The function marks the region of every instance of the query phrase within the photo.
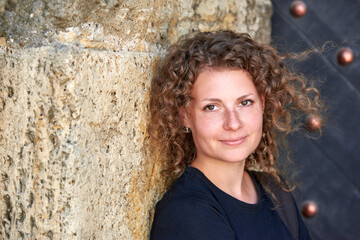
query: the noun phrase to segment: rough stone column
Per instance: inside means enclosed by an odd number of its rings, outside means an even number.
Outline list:
[[[147,94],[153,65],[167,46],[181,35],[193,30],[213,30],[224,28],[248,32],[264,43],[270,40],[270,21],[271,9],[270,0],[150,0],[100,0],[96,1],[78,0],[67,1],[47,0],[0,0],[0,220],[0,239],[148,239],[154,204],[165,190],[155,159],[150,159],[142,148],[146,135],[146,115]]]

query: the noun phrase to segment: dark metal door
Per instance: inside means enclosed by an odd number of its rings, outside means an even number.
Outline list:
[[[287,0],[273,0],[274,12],[272,19],[272,35],[275,45],[281,53],[300,52],[308,49],[326,47],[321,55],[311,54],[309,58],[301,62],[296,62],[294,66],[296,70],[303,73],[309,78],[321,81],[320,89],[328,107],[326,114],[327,120],[320,139],[306,139],[297,135],[291,136],[290,142],[298,176],[299,185],[298,189],[294,194],[301,212],[304,203],[309,200],[313,201],[318,207],[315,215],[311,218],[304,217],[305,222],[308,227],[313,240],[348,240],[360,239],[360,0],[313,0],[303,1],[306,5],[306,11],[299,5],[290,11],[293,1]],[[345,47],[347,52],[340,52]]]

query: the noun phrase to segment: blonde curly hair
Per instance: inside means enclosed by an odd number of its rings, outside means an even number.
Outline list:
[[[241,69],[247,71],[251,76],[258,91],[265,99],[265,105],[263,119],[263,137],[255,151],[247,158],[244,169],[266,173],[271,176],[280,184],[279,171],[275,164],[278,157],[278,144],[281,138],[298,128],[301,117],[312,114],[320,117],[322,106],[319,100],[319,93],[316,88],[306,86],[305,78],[288,70],[285,66],[284,61],[285,57],[279,56],[271,46],[257,43],[248,34],[229,31],[218,31],[216,32],[199,32],[181,40],[176,44],[170,46],[165,57],[159,64],[151,83],[150,95],[148,131],[152,148],[159,154],[164,164],[163,169],[167,175],[176,178],[182,174],[187,165],[191,164],[196,154],[196,149],[191,134],[186,134],[179,111],[180,108],[186,106],[190,99],[190,91],[199,74],[206,69]],[[259,182],[266,187],[267,183],[265,179],[261,179],[261,173]]]

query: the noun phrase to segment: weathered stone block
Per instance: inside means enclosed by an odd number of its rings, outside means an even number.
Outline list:
[[[75,1],[35,0],[28,1],[4,0],[0,2],[0,205],[0,239],[148,239],[154,205],[165,189],[156,160],[151,158],[144,149],[146,138],[146,116],[147,96],[153,67],[165,48],[181,35],[194,30],[214,30],[225,28],[248,32],[263,42],[269,41],[271,8],[270,1],[200,0],[175,1],[169,0],[139,1],[91,1],[79,0]]]

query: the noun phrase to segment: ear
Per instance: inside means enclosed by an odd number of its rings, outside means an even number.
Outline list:
[[[181,118],[182,124],[183,122],[184,127],[190,127],[189,115],[186,110],[185,107],[181,107],[179,110],[179,114]]]
[[[262,94],[261,96],[262,104],[262,109],[264,113],[265,105],[265,98]]]

